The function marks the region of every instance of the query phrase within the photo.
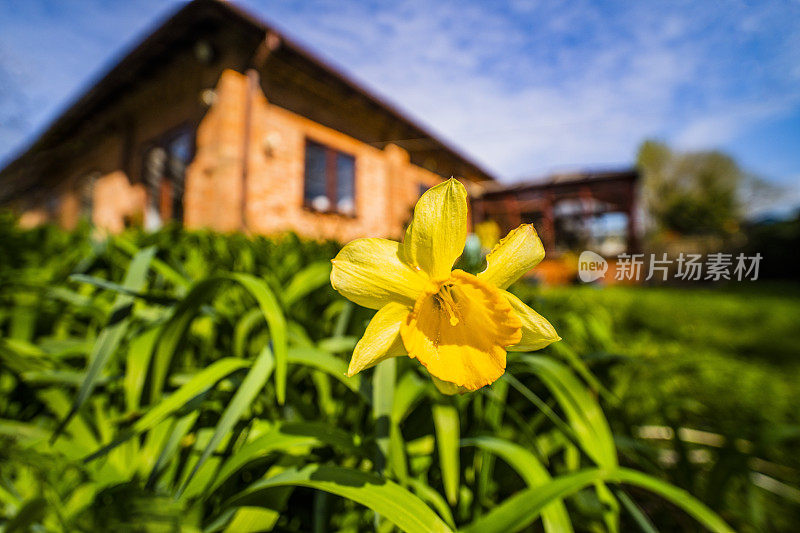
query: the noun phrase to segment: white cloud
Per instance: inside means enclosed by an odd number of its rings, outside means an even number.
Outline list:
[[[740,37],[730,32],[730,27],[745,26],[749,36],[775,30],[776,10],[726,5],[688,5],[679,10],[656,5],[620,6],[604,13],[594,3],[562,4],[516,2],[509,6],[413,0],[399,4],[381,4],[368,8],[352,3],[335,4],[341,8],[310,17],[320,6],[312,2],[300,11],[269,5],[260,10],[269,15],[272,7],[283,26],[351,71],[506,179],[545,172],[556,167],[631,164],[638,144],[648,136],[667,137],[689,147],[722,144],[756,122],[786,111],[800,93],[775,66],[799,65],[798,54],[786,48],[780,39],[774,47],[783,54],[751,72],[736,72],[740,59],[730,56]],[[780,86],[780,93],[759,101],[759,82]]]
[[[741,136],[760,123],[800,106],[800,5],[777,2],[757,5],[730,0],[712,3],[682,2],[595,2],[591,0],[560,2],[517,0],[490,3],[449,0],[411,0],[391,2],[244,0],[250,7],[384,95],[505,179],[541,174],[555,168],[631,164],[640,141],[656,135],[687,148],[717,146]],[[132,19],[139,28],[149,24],[141,15],[166,10],[157,0],[143,0],[110,12],[98,1],[70,7],[69,21],[53,16],[30,2],[29,26],[0,23],[0,52],[13,46],[19,64],[27,65],[28,97],[39,112],[31,119],[41,125],[40,115],[48,114],[90,76],[120,43],[117,35],[132,36]],[[0,145],[15,134],[0,127]]]
[[[737,138],[746,130],[764,120],[790,112],[794,108],[800,103],[800,95],[793,95],[770,101],[758,101],[742,102],[720,111],[710,112],[688,122],[684,128],[674,137],[674,141],[677,146],[684,149],[711,148],[718,147]]]

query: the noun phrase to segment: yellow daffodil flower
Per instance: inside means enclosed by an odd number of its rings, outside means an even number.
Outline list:
[[[448,393],[473,391],[492,383],[504,374],[506,363],[506,350],[528,351],[540,349],[561,338],[549,322],[505,289],[542,260],[545,250],[532,224],[521,225],[500,241],[486,257],[487,269],[476,275],[452,268],[463,251],[467,235],[468,198],[465,187],[453,178],[426,191],[418,202],[402,243],[380,238],[357,239],[346,245],[332,261],[331,283],[334,288],[348,299],[362,306],[378,310],[354,350],[348,371],[351,376],[388,358],[407,355],[420,361],[426,367],[440,391]]]
[[[486,220],[478,224],[474,227],[474,232],[478,238],[482,248],[486,250],[491,250],[498,242],[500,240],[501,230],[497,222],[491,220]]]

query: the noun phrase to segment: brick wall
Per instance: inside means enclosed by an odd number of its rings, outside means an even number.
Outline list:
[[[188,227],[205,227],[223,231],[239,229],[243,223],[241,200],[246,99],[250,90],[250,117],[247,162],[245,225],[248,231],[265,234],[289,231],[316,238],[332,238],[345,241],[364,236],[400,237],[411,210],[418,197],[420,185],[430,186],[442,180],[438,175],[409,163],[407,152],[394,144],[378,149],[277,106],[270,105],[258,85],[248,84],[247,75],[228,70],[223,73],[217,88],[215,102],[198,129],[196,157],[188,171],[185,201],[185,220]],[[355,156],[355,191],[356,215],[352,217],[314,212],[303,207],[304,179],[304,155],[306,138]]]
[[[187,169],[184,196],[184,224],[192,229],[204,227],[222,231],[231,231],[241,229],[242,225],[241,208],[243,143],[244,139],[247,85],[245,76],[231,70],[226,70],[222,74],[215,90],[215,101],[197,128],[195,157]]]
[[[247,231],[264,234],[292,231],[312,238],[330,238],[346,241],[365,236],[400,238],[422,186],[429,187],[441,181],[441,176],[409,162],[409,153],[392,143],[382,150],[268,102],[258,83],[248,82],[248,76],[233,70],[223,70],[216,83],[214,101],[197,125],[195,157],[187,169],[184,197],[184,224],[190,228],[208,228],[220,231]],[[56,195],[60,198],[58,213],[52,213],[42,208],[42,202],[31,202],[22,219],[27,226],[55,219],[66,227],[74,227],[81,215],[81,195],[87,176],[96,176],[92,196],[92,222],[100,228],[114,232],[120,231],[130,222],[141,223],[145,215],[146,191],[139,179],[142,150],[148,139],[186,120],[196,108],[200,89],[206,82],[193,83],[182,92],[176,91],[162,104],[163,114],[145,91],[120,103],[127,109],[141,109],[136,123],[98,141],[66,165],[64,172],[68,177],[46,195]],[[310,139],[355,156],[355,217],[315,212],[303,207],[305,139]],[[242,213],[242,187],[245,162],[247,167],[246,211]],[[250,117],[247,155],[245,160],[244,149],[247,110]],[[125,142],[134,145],[132,154],[126,152]]]

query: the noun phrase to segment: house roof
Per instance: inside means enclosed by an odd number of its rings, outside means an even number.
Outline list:
[[[379,146],[393,142],[407,149],[415,160],[415,152],[421,152],[416,162],[421,164],[424,154],[435,154],[451,162],[447,166],[455,174],[475,181],[494,180],[494,176],[456,149],[430,132],[393,105],[377,95],[352,78],[259,18],[225,0],[194,0],[170,15],[107,71],[99,80],[92,82],[87,90],[62,112],[35,140],[0,171],[0,182],[6,182],[13,176],[20,174],[31,175],[34,171],[26,172],[26,167],[33,165],[38,154],[46,152],[64,140],[74,128],[91,116],[92,111],[114,97],[115,93],[135,80],[137,75],[171,43],[185,38],[188,29],[204,19],[222,20],[227,24],[236,24],[245,32],[251,33],[261,41],[268,35],[278,36],[281,49],[310,70],[336,82],[369,103],[370,107],[385,115],[400,127],[393,129],[393,134],[381,139],[372,139],[371,144]],[[0,194],[0,201],[7,200],[13,193],[5,183]]]
[[[512,192],[516,192],[553,189],[567,187],[574,187],[589,184],[595,184],[614,181],[635,181],[639,179],[639,174],[637,170],[632,168],[624,168],[626,169],[590,171],[579,171],[564,173],[556,173],[544,177],[528,179],[509,185],[505,185],[495,182],[486,187],[483,196],[490,196],[496,194],[504,194]]]

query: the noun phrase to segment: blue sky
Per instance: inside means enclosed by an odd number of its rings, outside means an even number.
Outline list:
[[[507,181],[558,170],[627,165],[633,161],[638,144],[647,137],[660,138],[682,149],[722,148],[738,159],[747,169],[785,186],[789,197],[800,203],[800,0],[749,2],[731,0],[650,2],[509,0],[505,2],[430,0],[348,2],[341,0],[278,1],[246,0],[241,3],[401,107]],[[123,2],[32,0],[12,3],[0,2],[0,160],[22,147],[157,20],[176,7],[174,3],[152,0]]]

